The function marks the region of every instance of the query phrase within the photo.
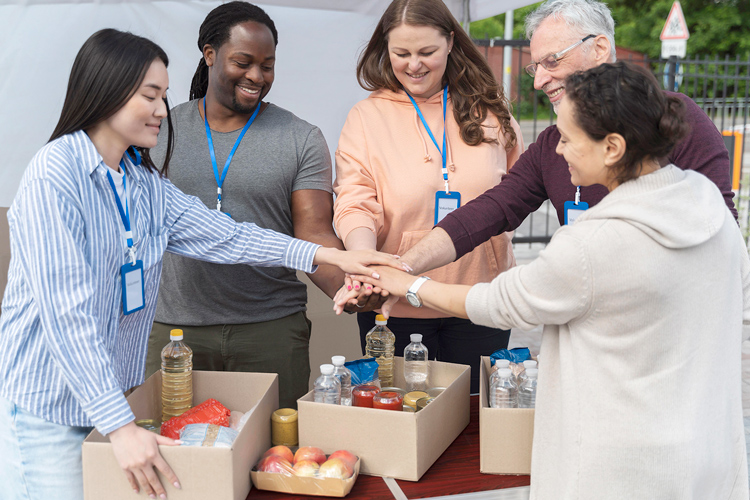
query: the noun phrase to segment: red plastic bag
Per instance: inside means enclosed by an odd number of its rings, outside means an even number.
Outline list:
[[[179,439],[179,433],[186,425],[203,423],[219,425],[220,426],[229,427],[229,420],[230,410],[225,407],[215,399],[208,399],[202,403],[188,410],[181,415],[170,419],[161,425],[161,435],[174,439]]]

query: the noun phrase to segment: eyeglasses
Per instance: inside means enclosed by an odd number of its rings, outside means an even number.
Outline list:
[[[534,77],[537,70],[537,66],[540,65],[546,70],[551,71],[558,67],[560,59],[567,53],[591,38],[595,38],[597,35],[590,34],[567,48],[557,53],[549,55],[538,62],[529,64],[525,68],[526,72],[531,76]]]

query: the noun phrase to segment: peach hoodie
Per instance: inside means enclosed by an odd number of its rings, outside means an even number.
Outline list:
[[[405,91],[378,90],[352,108],[342,131],[335,156],[336,164],[334,223],[343,242],[352,230],[359,227],[369,228],[377,235],[377,250],[402,255],[430,231],[434,223],[435,193],[444,188],[441,166],[441,155],[428,135]],[[509,152],[504,149],[505,140],[497,120],[493,115],[485,121],[485,135],[499,139],[499,144],[484,144],[469,146],[461,139],[458,124],[454,119],[449,92],[446,128],[448,177],[451,191],[459,191],[462,206],[497,184],[523,151],[522,137],[517,123],[512,120],[518,144]],[[515,265],[510,234],[505,233],[494,237],[453,263],[426,273],[430,278],[446,283],[471,285],[490,281],[500,273]],[[443,147],[442,90],[428,99],[415,99],[437,141]],[[427,308],[414,308],[401,298],[390,314],[395,317],[424,318],[448,317],[443,313]]]

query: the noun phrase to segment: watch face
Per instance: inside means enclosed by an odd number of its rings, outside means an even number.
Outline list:
[[[421,307],[421,302],[417,296],[416,295],[416,294],[411,293],[407,293],[406,298],[407,300],[412,306],[417,307]]]

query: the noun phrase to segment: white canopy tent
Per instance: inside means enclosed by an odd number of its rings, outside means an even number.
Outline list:
[[[70,68],[77,52],[85,40],[98,29],[109,27],[125,30],[150,38],[162,46],[170,57],[170,100],[172,105],[186,101],[192,76],[200,57],[197,42],[198,28],[207,13],[222,2],[211,1],[113,0],[86,1],[64,0],[0,0],[0,68],[0,93],[5,97],[0,119],[0,146],[4,154],[0,164],[0,207],[10,206],[25,168],[34,154],[49,138],[61,110]],[[267,99],[291,111],[322,129],[331,151],[335,149],[339,134],[349,109],[367,94],[357,85],[355,74],[356,60],[389,0],[264,0],[255,2],[264,8],[275,22],[279,33],[275,82]],[[483,19],[533,2],[529,0],[445,0],[458,20],[465,24],[469,20]]]

